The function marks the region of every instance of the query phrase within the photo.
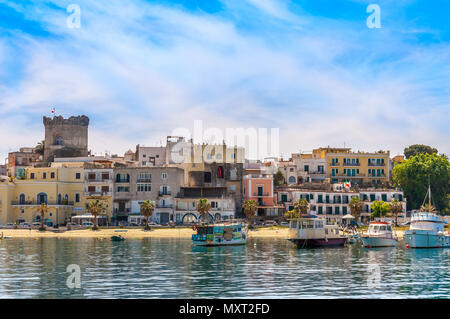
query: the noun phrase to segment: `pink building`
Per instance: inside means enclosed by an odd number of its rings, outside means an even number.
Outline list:
[[[255,220],[260,221],[267,219],[279,220],[283,215],[283,206],[277,206],[274,197],[274,190],[273,177],[270,173],[270,175],[246,175],[243,177],[244,195],[244,201],[249,200],[254,200],[258,203],[258,207],[257,216]]]

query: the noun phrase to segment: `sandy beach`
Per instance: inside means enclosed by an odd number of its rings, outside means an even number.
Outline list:
[[[129,229],[109,228],[107,229],[101,229],[97,231],[93,231],[89,229],[81,229],[59,232],[54,232],[53,230],[49,230],[42,232],[35,229],[30,230],[26,229],[4,229],[0,230],[0,234],[3,233],[3,236],[15,238],[47,238],[51,237],[58,238],[96,238],[98,239],[109,238],[114,235],[120,235],[126,238],[189,238],[189,240],[194,232],[191,228],[175,228],[153,229],[150,231],[145,231],[141,228]],[[288,232],[288,228],[274,227],[269,227],[249,231],[249,238],[253,237],[268,238],[287,238]]]
[[[3,236],[14,238],[32,238],[36,239],[41,238],[85,238],[108,239],[114,235],[120,235],[126,238],[134,239],[149,238],[185,238],[190,239],[194,232],[191,228],[163,228],[153,229],[150,231],[145,231],[141,228],[125,229],[113,228],[101,229],[97,231],[93,231],[89,229],[81,229],[59,232],[55,232],[52,230],[41,232],[36,229],[29,230],[27,229],[4,229],[0,230],[0,234],[3,233]],[[275,238],[286,239],[288,236],[288,227],[265,227],[249,231],[249,238]],[[399,238],[403,238],[403,230],[397,230],[396,233]]]

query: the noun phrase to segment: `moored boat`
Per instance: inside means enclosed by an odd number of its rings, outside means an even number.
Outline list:
[[[194,226],[194,230],[196,230],[196,234],[192,235],[192,241],[194,245],[199,246],[216,246],[237,245],[241,245],[246,244],[247,239],[248,231],[247,225],[243,222],[236,220],[225,221],[216,223],[200,224]]]
[[[347,237],[341,236],[337,225],[325,225],[325,220],[309,215],[304,215],[304,216],[290,220],[289,231],[289,236],[288,240],[296,244],[297,248],[310,248],[334,246],[343,246],[347,240]]]
[[[376,221],[374,222],[370,222],[369,227],[367,232],[361,236],[363,242],[363,246],[368,248],[375,247],[395,247],[398,243],[398,239],[395,235],[391,224],[381,221]]]
[[[410,229],[404,232],[404,237],[408,248],[439,248],[450,247],[450,236],[444,233],[444,224],[440,217],[434,211],[420,211],[415,213],[411,216]],[[431,208],[431,189],[429,184],[428,192],[425,197],[425,202],[427,195],[429,200],[428,208]]]

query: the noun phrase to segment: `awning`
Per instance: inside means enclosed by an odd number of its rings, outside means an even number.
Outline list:
[[[343,219],[354,219],[355,217],[350,214],[346,214],[346,215],[341,218]]]

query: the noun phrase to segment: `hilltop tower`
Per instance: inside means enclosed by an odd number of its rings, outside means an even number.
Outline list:
[[[75,157],[88,156],[88,132],[89,118],[83,114],[82,116],[72,116],[66,120],[61,116],[47,117],[43,116],[43,123],[45,127],[45,138],[44,161],[48,162],[52,162],[55,157]]]

